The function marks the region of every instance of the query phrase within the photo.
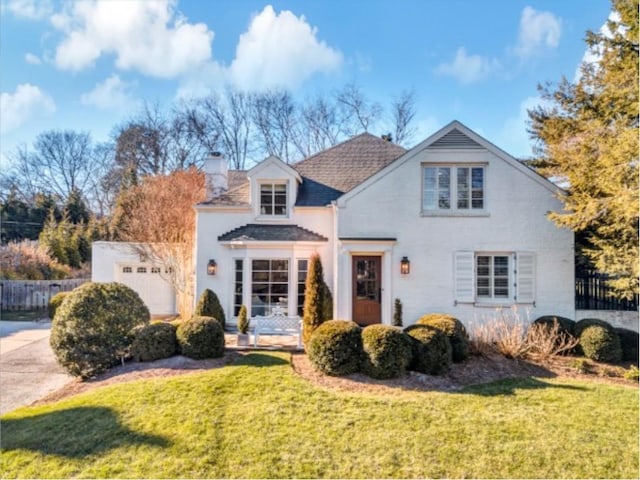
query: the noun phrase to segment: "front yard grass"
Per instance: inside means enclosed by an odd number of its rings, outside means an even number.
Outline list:
[[[371,395],[322,390],[305,382],[293,373],[286,353],[253,353],[222,369],[164,379],[150,379],[103,388],[49,405],[19,409],[2,417],[0,470],[5,478],[127,477],[132,478],[203,477],[266,478],[296,477],[371,478],[397,477],[638,478],[638,390],[633,388],[558,379],[535,379],[505,380],[454,393],[398,391],[396,395]]]

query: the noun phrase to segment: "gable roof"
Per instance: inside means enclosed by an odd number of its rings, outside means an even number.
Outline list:
[[[325,242],[329,240],[326,237],[296,225],[260,224],[248,224],[218,236],[218,241],[296,241]]]
[[[456,150],[485,149],[497,156],[513,167],[544,187],[553,193],[560,194],[563,190],[550,181],[467,127],[459,121],[454,120],[408,151],[394,162],[378,172],[341,197],[340,202],[345,201],[354,196],[389,173],[414,157],[425,149],[449,149]]]
[[[404,148],[368,133],[363,133],[289,166],[300,176],[302,181],[298,189],[296,206],[325,206],[349,191],[405,153]],[[261,163],[248,172],[231,170],[228,177],[229,187],[226,193],[202,203],[209,205],[249,206],[250,189],[247,174],[257,172]]]

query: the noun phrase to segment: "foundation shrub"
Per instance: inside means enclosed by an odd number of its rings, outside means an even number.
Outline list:
[[[218,321],[223,329],[224,331],[226,320],[225,314],[218,297],[211,289],[205,289],[200,296],[193,316],[212,317]]]
[[[458,319],[450,315],[438,313],[423,315],[416,323],[419,325],[429,325],[442,331],[449,339],[452,349],[452,356],[453,362],[461,362],[468,358],[469,354],[469,336],[465,327]]]
[[[630,361],[637,365],[639,362],[639,344],[640,342],[639,333],[625,328],[616,328],[615,330],[619,337],[622,351],[622,361]]]
[[[148,309],[135,291],[122,284],[115,283],[87,283],[73,290],[59,307],[53,320],[50,341],[52,349],[60,365],[71,375],[88,378],[105,371],[121,361],[129,350],[132,340],[131,332],[136,326],[148,324],[150,317]]]
[[[576,323],[575,331],[578,339],[581,352],[586,357],[593,360],[609,363],[616,363],[622,360],[622,352],[618,335],[613,327],[608,323],[598,319],[583,319]]]
[[[412,346],[409,340],[399,327],[377,324],[368,326],[362,330],[362,342],[364,353],[362,371],[372,378],[383,379],[395,378],[403,375],[412,359]]]
[[[148,325],[134,329],[133,335],[133,339],[130,352],[132,357],[138,361],[152,361],[170,357],[178,352],[178,346],[176,334],[177,327],[169,323],[153,323]]]
[[[53,320],[56,312],[64,300],[71,292],[64,291],[56,294],[49,300],[48,305],[48,315],[49,319]]]
[[[328,375],[338,376],[347,375],[359,371],[364,355],[361,334],[361,329],[355,322],[340,320],[330,320],[323,323],[313,331],[306,346],[306,351],[309,359],[316,369]]]
[[[185,356],[195,359],[218,358],[223,356],[225,345],[224,331],[218,320],[212,317],[202,316],[194,316],[179,325],[176,332],[176,336],[181,353]]]
[[[408,326],[404,331],[411,341],[412,349],[412,360],[408,369],[432,375],[438,375],[448,371],[452,364],[452,347],[449,338],[441,330],[429,325],[418,325]]]
[[[562,333],[574,336],[576,322],[570,319],[564,317],[552,315],[542,316],[533,321],[533,325],[543,325],[549,327],[553,327],[555,321],[558,325],[558,333]]]

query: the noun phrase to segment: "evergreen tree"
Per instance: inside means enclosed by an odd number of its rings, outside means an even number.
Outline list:
[[[551,218],[560,226],[572,229],[587,240],[584,252],[599,270],[612,276],[611,284],[620,297],[629,297],[638,292],[638,135],[639,92],[638,0],[613,0],[614,15],[610,16],[607,24],[609,32],[587,32],[586,43],[598,60],[582,63],[580,79],[573,83],[564,78],[555,88],[551,85],[541,86],[540,91],[545,103],[529,112],[531,136],[538,141],[537,157],[533,164],[542,175],[559,180],[567,189],[567,195],[563,197],[564,211],[551,213]]]
[[[218,297],[211,289],[205,289],[202,293],[198,301],[194,314],[196,316],[205,316],[212,317],[219,321],[220,324],[224,329],[226,321],[224,310],[223,310]]]
[[[87,223],[90,217],[90,213],[83,198],[82,193],[79,189],[73,188],[69,194],[64,207],[64,211],[69,221],[73,224]]]
[[[330,296],[330,292],[324,281],[322,264],[318,253],[311,256],[305,284],[305,297],[303,315],[303,341],[306,345],[314,330],[325,321],[331,318],[332,314],[332,305],[329,312],[330,297],[327,303],[327,297]]]
[[[401,300],[398,298],[396,298],[394,304],[393,326],[402,327],[403,325],[403,308]]]
[[[247,315],[247,309],[245,305],[242,305],[239,311],[238,315],[237,326],[239,333],[243,334],[247,334],[249,327],[249,323]]]

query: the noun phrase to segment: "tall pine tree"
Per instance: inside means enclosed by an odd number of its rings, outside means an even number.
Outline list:
[[[565,211],[551,214],[551,218],[560,226],[570,228],[586,240],[582,251],[597,269],[611,276],[611,285],[620,297],[629,297],[638,292],[638,106],[639,96],[638,51],[638,0],[612,0],[613,10],[607,23],[608,32],[587,32],[586,43],[597,60],[582,63],[580,76],[575,83],[564,78],[556,86],[548,84],[539,88],[545,104],[530,111],[530,134],[538,142],[537,157],[533,164],[540,173],[563,183],[569,193],[563,198]]]

